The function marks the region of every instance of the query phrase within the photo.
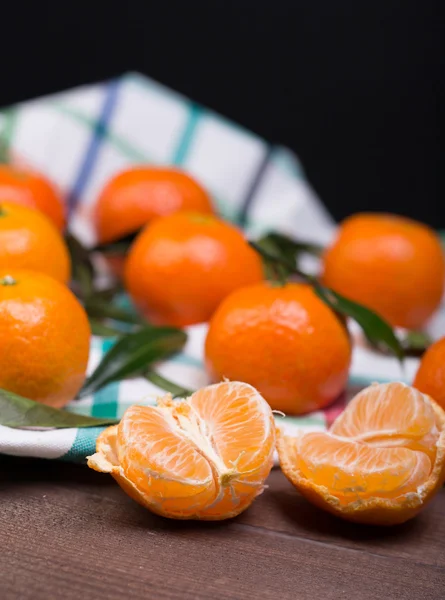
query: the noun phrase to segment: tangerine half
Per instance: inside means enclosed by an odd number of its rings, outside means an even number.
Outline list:
[[[275,425],[270,407],[257,391],[249,385],[238,382],[224,382],[201,389],[185,400],[173,401],[170,395],[158,399],[157,406],[133,406],[127,409],[119,425],[108,428],[98,437],[95,455],[88,458],[88,466],[100,472],[110,473],[124,490],[135,500],[156,514],[177,519],[221,520],[235,516],[245,510],[264,489],[264,483],[271,470],[275,445]]]
[[[445,413],[430,397],[402,383],[395,382],[387,384],[375,384],[361,391],[335,421],[328,432],[307,433],[294,437],[280,435],[277,444],[281,467],[285,475],[303,496],[316,505],[346,520],[379,525],[391,525],[404,522],[412,518],[429,502],[445,481]]]

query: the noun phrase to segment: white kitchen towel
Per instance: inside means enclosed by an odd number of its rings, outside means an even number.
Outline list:
[[[101,188],[112,175],[129,165],[140,163],[179,166],[195,176],[209,191],[221,215],[244,228],[248,236],[254,237],[272,230],[279,231],[304,240],[326,244],[335,232],[334,221],[311,188],[296,156],[285,148],[271,144],[230,121],[141,75],[130,73],[112,81],[87,86],[20,104],[0,111],[0,137],[7,141],[14,156],[47,174],[65,192],[70,214],[69,227],[86,245],[96,242],[91,220],[92,209]],[[94,451],[95,439],[102,428],[29,431],[0,427],[0,453],[81,461]],[[94,416],[119,417],[131,403],[153,403],[156,396],[165,393],[145,379],[137,378],[111,384],[93,396],[70,404],[68,410]],[[349,385],[354,387],[366,385],[373,381],[403,380],[410,382],[417,367],[418,359],[407,359],[404,372],[395,359],[375,353],[364,344],[358,329],[353,329],[356,339]],[[208,383],[202,359],[206,324],[188,328],[189,340],[183,352],[158,366],[161,374],[189,389],[195,389]],[[287,428],[324,429],[344,405],[341,400],[332,407],[300,418],[287,417],[279,422]],[[89,373],[113,342],[108,339],[92,338]],[[445,314],[443,310],[432,323],[432,334],[437,337],[445,332]]]

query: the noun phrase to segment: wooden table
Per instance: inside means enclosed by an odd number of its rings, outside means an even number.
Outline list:
[[[445,490],[441,492],[426,511],[416,519],[404,525],[387,529],[358,526],[340,521],[316,509],[299,496],[278,470],[273,471],[269,481],[269,488],[243,515],[229,522],[214,523],[176,522],[156,517],[129,499],[109,476],[98,474],[83,466],[65,463],[0,457],[0,600],[19,600],[160,599],[236,599],[269,598],[275,600],[382,599],[397,600],[445,600]]]

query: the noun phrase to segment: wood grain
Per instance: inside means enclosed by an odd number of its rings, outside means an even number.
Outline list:
[[[54,462],[2,458],[0,464],[0,538],[3,542],[0,557],[0,596],[1,600],[65,598],[154,599],[250,599],[255,598],[328,600],[349,599],[439,600],[445,597],[444,537],[445,497],[443,491],[426,512],[410,524],[386,530],[368,528],[344,523],[328,516],[307,504],[277,471],[272,474],[268,489],[244,515],[230,522],[216,523],[176,522],[156,517],[130,500],[109,477],[95,473],[82,466]]]

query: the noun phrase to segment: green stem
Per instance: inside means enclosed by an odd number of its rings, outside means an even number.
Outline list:
[[[250,240],[249,245],[261,255],[267,261],[280,265],[289,271],[299,276],[312,285],[317,287],[321,285],[320,284],[316,277],[304,272],[296,266],[293,262],[286,259],[281,256],[270,250],[266,250],[258,244]]]

